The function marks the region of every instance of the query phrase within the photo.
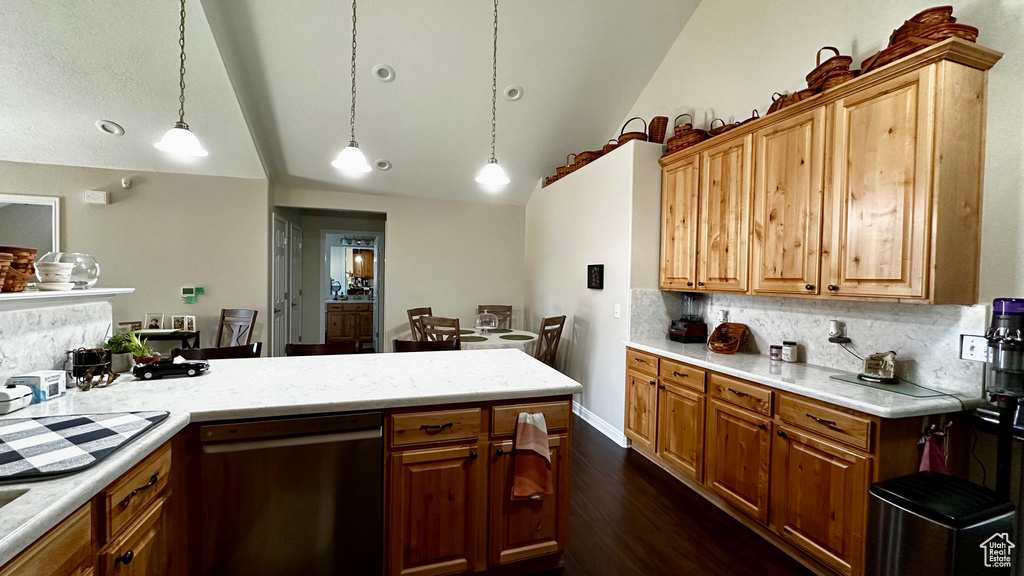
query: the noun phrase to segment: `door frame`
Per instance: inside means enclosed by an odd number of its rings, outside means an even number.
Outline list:
[[[290,222],[282,216],[275,212],[272,216],[271,224],[270,253],[271,266],[270,283],[271,287],[270,294],[270,309],[268,327],[270,346],[266,356],[276,356],[275,352],[278,346],[280,336],[275,333],[275,306],[278,301],[277,296],[277,285],[276,281],[277,267],[275,255],[275,245],[276,239],[275,230],[280,222],[284,237],[285,258],[284,271],[287,281],[288,269],[287,261],[289,248]],[[289,321],[290,306],[286,305],[283,310],[284,318],[284,329],[285,333],[283,337],[286,341]],[[283,298],[288,299],[287,289]]]
[[[288,326],[288,343],[302,343],[302,301],[303,297],[302,282],[303,231],[301,226],[289,221],[288,226],[289,237],[288,258],[289,305],[287,322]],[[299,250],[296,258],[296,248]],[[295,273],[298,268],[298,277]],[[296,328],[296,319],[299,323]]]
[[[385,232],[349,230],[320,229],[320,250],[319,263],[320,267],[319,282],[319,338],[322,342],[325,337],[326,325],[326,304],[330,297],[328,285],[330,278],[330,266],[327,239],[327,235],[355,235],[375,238],[371,247],[374,251],[374,279],[376,283],[376,292],[374,296],[374,335],[373,342],[375,352],[384,352],[382,333],[384,325],[385,273],[384,258]]]

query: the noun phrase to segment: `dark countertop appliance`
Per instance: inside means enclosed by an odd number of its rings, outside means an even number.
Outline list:
[[[679,320],[672,321],[669,331],[669,340],[685,343],[706,343],[708,339],[708,326],[703,320],[704,304],[702,294],[684,293],[683,297],[682,315]]]

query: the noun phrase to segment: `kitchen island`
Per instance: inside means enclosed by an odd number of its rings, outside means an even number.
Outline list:
[[[567,488],[571,440],[570,395],[581,392],[581,385],[517,350],[482,351],[277,358],[212,361],[209,373],[193,378],[174,378],[144,382],[125,375],[109,387],[83,392],[73,389],[66,397],[27,408],[5,418],[150,410],[168,411],[171,417],[90,469],[66,477],[0,486],[0,502],[14,498],[0,509],[0,566],[32,552],[32,542],[50,539],[65,519],[91,509],[94,513],[93,548],[102,549],[98,561],[92,553],[88,567],[124,564],[124,552],[111,548],[125,541],[129,527],[118,533],[109,526],[110,507],[101,502],[114,485],[149,464],[169,445],[174,476],[164,488],[170,526],[183,536],[181,543],[169,540],[160,552],[187,559],[190,573],[199,573],[193,529],[197,524],[198,429],[201,425],[251,419],[280,418],[383,410],[386,574],[417,572],[435,574],[484,571],[513,562],[539,562],[541,568],[557,562],[564,549],[568,507]],[[504,483],[508,475],[514,415],[520,411],[543,412],[548,417],[557,494],[540,510],[503,511]],[[408,479],[445,482],[454,468],[466,491],[457,510],[445,509],[438,518],[417,518],[407,514],[410,494],[431,498],[435,495],[400,483]],[[466,540],[408,554],[407,539],[424,526],[449,525],[454,520],[464,524]],[[557,534],[546,540],[516,542],[514,518],[529,522],[533,513],[557,520]],[[184,561],[167,573],[186,574]],[[145,527],[148,512],[130,525]],[[465,465],[449,466],[464,453]],[[440,429],[437,438],[418,434]],[[431,479],[431,469],[448,471]],[[405,502],[395,500],[398,493],[406,494]],[[437,465],[419,466],[433,458]],[[445,418],[454,411],[460,419]]]

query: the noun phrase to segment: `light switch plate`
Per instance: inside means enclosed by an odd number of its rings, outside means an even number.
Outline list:
[[[614,304],[614,318],[618,319],[621,315],[621,311],[620,304]]]
[[[982,362],[985,362],[987,358],[987,340],[984,336],[969,335],[961,334],[960,359]]]

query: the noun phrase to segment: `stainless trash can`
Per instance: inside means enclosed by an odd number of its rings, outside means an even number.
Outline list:
[[[923,472],[875,483],[870,489],[869,511],[865,563],[865,576],[954,576],[979,575],[992,576],[1012,574],[1014,508],[1012,503],[989,489],[954,476]]]

